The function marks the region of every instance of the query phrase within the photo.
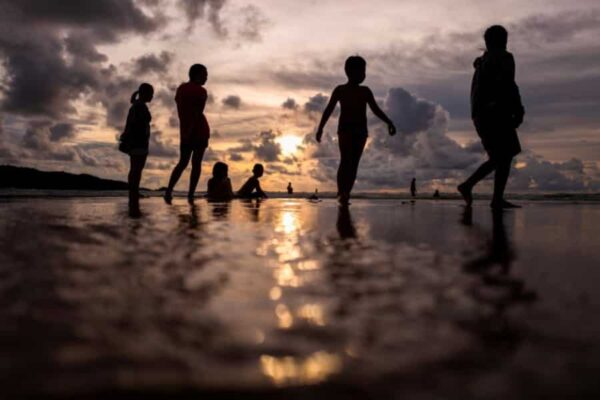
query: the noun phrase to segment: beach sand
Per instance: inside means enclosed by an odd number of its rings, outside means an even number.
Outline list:
[[[202,398],[265,398],[442,399],[598,398],[600,361],[600,203],[523,201],[524,208],[493,215],[485,202],[476,202],[471,214],[457,201],[355,200],[349,209],[339,209],[333,199],[315,203],[297,199],[271,199],[261,202],[208,203],[200,199],[193,208],[178,197],[170,207],[157,198],[143,199],[141,218],[129,218],[126,198],[16,198],[0,200],[0,381],[6,399],[49,396],[56,398]]]

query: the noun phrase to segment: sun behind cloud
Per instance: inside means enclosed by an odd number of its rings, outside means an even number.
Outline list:
[[[302,142],[302,138],[298,136],[292,135],[283,135],[275,140],[279,143],[281,147],[283,156],[287,156],[292,155],[298,151],[298,149]]]

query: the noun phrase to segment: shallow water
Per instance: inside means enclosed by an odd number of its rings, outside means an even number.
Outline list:
[[[600,268],[600,204],[528,202],[523,209],[493,215],[484,203],[476,204],[471,215],[455,201],[355,200],[349,210],[339,209],[331,199],[314,204],[304,200],[271,199],[263,202],[206,203],[203,199],[191,207],[178,198],[172,207],[155,198],[142,201],[142,218],[129,218],[124,198],[81,198],[73,199],[6,199],[0,201],[0,382],[9,395],[99,396],[107,392],[161,394],[173,399],[174,392],[272,396],[380,398],[408,395],[412,398],[524,398],[565,395],[590,396],[600,394],[595,372],[600,368]]]

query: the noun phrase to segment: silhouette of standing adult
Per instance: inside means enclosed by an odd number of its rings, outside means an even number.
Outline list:
[[[146,83],[142,83],[137,91],[133,93],[130,100],[131,104],[128,114],[124,131],[119,139],[120,142],[119,149],[130,156],[130,170],[128,174],[129,196],[129,208],[132,215],[139,214],[139,200],[140,196],[139,189],[143,169],[149,152],[150,124],[152,117],[150,112],[146,104],[152,101],[154,90],[151,84]]]
[[[508,37],[508,33],[504,27],[496,25],[488,28],[484,35],[486,50],[483,55],[477,58],[474,63],[475,71],[472,82],[471,93],[471,114],[476,130],[489,157],[467,180],[458,186],[458,190],[462,195],[469,207],[472,203],[472,190],[475,185],[493,171],[495,171],[493,199],[490,206],[498,209],[520,207],[509,202],[504,199],[504,193],[513,158],[520,152],[521,148],[516,130],[523,121],[525,111],[522,104],[518,86],[515,82],[515,62],[512,54],[506,50]]]
[[[172,200],[172,192],[181,175],[189,163],[192,159],[192,169],[190,177],[188,196],[188,202],[193,203],[194,195],[201,173],[201,165],[204,153],[208,145],[210,134],[210,129],[204,113],[207,97],[207,90],[202,86],[206,83],[208,75],[206,67],[200,64],[195,64],[190,67],[189,74],[189,81],[180,85],[177,90],[175,100],[177,104],[178,115],[180,123],[180,158],[171,175],[167,189],[164,195],[165,200],[169,205]]]
[[[410,189],[411,197],[415,198],[417,190],[416,189],[416,178],[414,178],[411,180]]]
[[[292,195],[294,191],[292,185],[292,184],[293,183],[289,182],[287,188],[287,193],[290,195]]]

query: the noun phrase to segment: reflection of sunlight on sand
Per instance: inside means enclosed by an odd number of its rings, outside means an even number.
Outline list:
[[[301,307],[297,312],[297,316],[305,320],[311,324],[319,326],[325,326],[325,321],[323,309],[321,305],[317,304],[306,304]]]
[[[316,384],[324,381],[331,375],[339,371],[342,365],[340,358],[336,355],[321,351],[314,353],[303,359],[289,356],[283,357],[275,357],[267,355],[260,356],[260,364],[262,372],[274,382],[277,386],[281,386],[293,384]]]

